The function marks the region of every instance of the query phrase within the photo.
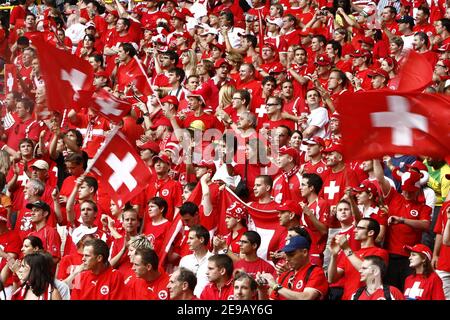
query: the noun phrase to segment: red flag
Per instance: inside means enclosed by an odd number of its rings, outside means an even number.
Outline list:
[[[92,170],[102,182],[115,202],[124,204],[144,189],[145,189],[151,177],[149,169],[137,153],[135,149],[120,131],[111,139],[105,141],[105,146],[98,151],[93,161]]]
[[[253,230],[259,233],[262,240],[260,248],[258,250],[258,256],[268,261],[268,252],[279,248],[270,248],[271,243],[273,238],[276,234],[276,230],[280,228],[278,214],[276,210],[272,211],[268,211],[256,209],[242,201],[239,197],[234,194],[229,188],[224,188],[222,195],[222,201],[219,226],[218,234],[224,234],[223,229],[225,226],[225,217],[226,209],[230,207],[232,203],[236,201],[242,204],[247,210],[250,218],[248,225],[249,230]],[[221,228],[223,232],[220,232]]]
[[[59,49],[45,42],[39,37],[34,37],[32,40],[37,49],[37,53],[40,65],[41,74],[45,84],[47,100],[47,106],[52,110],[60,110],[71,107],[80,99],[80,91],[84,90],[88,92],[92,90],[94,74],[93,69],[89,62],[70,53]]]
[[[162,247],[162,252],[160,256],[159,257],[159,267],[160,269],[164,269],[165,261],[167,257],[167,255],[170,250],[175,239],[179,232],[183,230],[183,224],[181,220],[181,215],[177,214],[172,221],[166,237],[164,240]]]
[[[18,91],[17,75],[16,71],[16,67],[12,64],[5,64],[4,69],[4,76],[5,90],[5,94],[8,94],[14,91]]]
[[[148,96],[154,93],[152,89],[151,89],[149,80],[139,59],[136,56],[124,66],[120,67],[119,71],[117,75],[117,82],[120,90],[123,90],[125,86],[130,85],[128,84],[133,83],[136,87],[143,95]]]
[[[91,108],[99,112],[103,116],[113,122],[116,123],[120,122],[124,116],[125,116],[130,112],[131,108],[131,104],[116,97],[107,91],[102,89],[93,94]]]
[[[433,157],[442,158],[450,154],[450,101],[450,97],[445,95],[431,94],[405,93],[396,94],[388,91],[379,92],[349,93],[341,95],[337,101],[337,109],[341,117],[341,125],[344,144],[344,155],[347,161],[371,159],[388,154],[428,155]]]
[[[399,76],[399,83],[397,91],[402,91],[406,92],[413,91],[423,91],[432,81],[433,68],[424,56],[418,53],[413,50],[410,50],[408,55],[405,60],[405,62],[400,69]]]

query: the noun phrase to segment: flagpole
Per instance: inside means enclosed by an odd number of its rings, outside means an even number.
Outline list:
[[[141,71],[144,75],[148,84],[152,90],[154,93],[155,91],[151,83],[149,78],[148,78],[147,74],[144,69],[141,62],[136,55],[132,58],[134,58],[139,67]],[[160,107],[161,106],[162,108],[162,105],[159,98],[157,94],[154,94],[155,97]]]
[[[94,165],[104,150],[109,144],[114,136],[116,135],[120,128],[118,125],[114,125],[114,126],[111,131],[110,131],[106,137],[104,142],[100,148],[97,151],[91,162],[89,164],[85,171],[84,175],[88,174],[91,170]]]

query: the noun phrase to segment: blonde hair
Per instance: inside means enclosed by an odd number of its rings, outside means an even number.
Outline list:
[[[0,150],[0,172],[4,173],[6,177],[6,175],[7,175],[11,165],[11,160],[9,155],[6,151],[2,150]]]
[[[142,248],[150,249],[154,249],[152,243],[143,235],[136,235],[138,236],[131,237],[131,238],[128,243],[128,244],[136,249],[144,249]]]
[[[231,105],[232,101],[233,94],[236,92],[236,88],[234,86],[227,84],[225,85],[223,85],[219,91],[219,105],[223,107],[223,108],[228,106]]]
[[[187,54],[189,58],[189,62],[185,65],[183,65],[183,68],[185,72],[185,79],[186,79],[191,75],[196,75],[196,71],[198,60],[197,61],[197,56],[194,50],[190,49],[189,49],[184,52],[183,53],[183,54]]]

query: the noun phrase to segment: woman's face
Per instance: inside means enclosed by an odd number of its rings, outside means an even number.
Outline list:
[[[409,267],[414,268],[421,266],[425,261],[425,258],[421,256],[421,254],[415,252],[411,252],[409,258]]]
[[[153,203],[149,203],[148,208],[148,212],[151,219],[156,218],[162,215],[161,209],[155,204]]]
[[[24,256],[25,256],[34,252],[38,250],[34,249],[29,239],[25,239],[22,246],[21,251],[23,255]]]
[[[290,143],[291,146],[298,149],[299,148],[302,141],[302,139],[299,133],[296,132],[291,136]]]
[[[27,278],[29,276],[30,272],[30,266],[24,261],[22,261],[19,268],[17,275],[18,275],[19,279],[23,280]]]
[[[392,67],[390,66],[389,65],[384,59],[381,63],[381,68],[387,72],[390,73],[388,72],[392,71]]]

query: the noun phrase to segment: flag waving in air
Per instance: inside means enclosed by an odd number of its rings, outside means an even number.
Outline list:
[[[35,36],[32,40],[37,49],[37,54],[39,61],[41,74],[45,84],[47,100],[47,105],[49,109],[58,111],[66,108],[70,108],[74,106],[80,98],[80,91],[92,92],[94,74],[93,69],[89,62],[74,55],[66,51],[61,50],[47,43],[40,36]]]
[[[344,157],[348,160],[362,160],[375,158],[388,154],[401,154],[426,155],[439,158],[443,158],[450,154],[450,107],[450,97],[445,95],[419,93],[399,93],[384,91],[379,92],[348,93],[339,97],[337,101],[337,109],[341,116],[341,123],[344,151]]]

